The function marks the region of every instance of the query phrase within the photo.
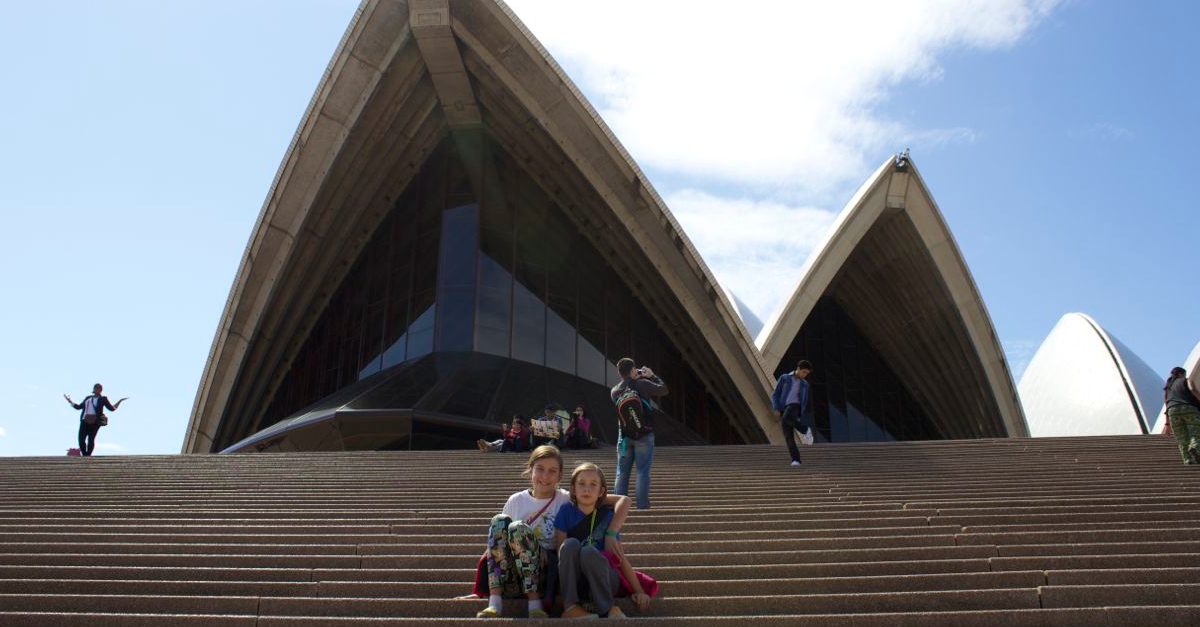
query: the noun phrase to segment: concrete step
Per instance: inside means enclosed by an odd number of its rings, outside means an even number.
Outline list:
[[[993,627],[997,625],[1016,627],[1143,627],[1151,623],[1158,627],[1193,627],[1200,619],[1200,609],[1193,606],[1167,607],[1134,607],[997,610],[857,614],[759,615],[736,615],[697,617],[657,617],[639,619],[642,624],[661,626],[731,627],[751,623],[769,625],[811,625],[823,627]],[[370,626],[375,627],[430,625],[440,627],[467,627],[480,625],[478,619],[425,617],[403,618],[228,616],[161,614],[39,613],[0,613],[0,624],[15,627],[139,627],[169,624],[190,627],[340,627]],[[533,627],[549,627],[563,624],[559,618],[520,622]]]
[[[827,625],[1200,625],[1200,539],[1200,473],[1179,463],[1173,442],[1162,438],[1116,437],[805,446],[803,468],[789,468],[783,447],[681,447],[656,450],[653,509],[633,512],[622,534],[632,562],[661,581],[662,592],[643,621],[663,625],[729,625],[757,621]],[[426,452],[0,459],[0,610],[0,625],[227,625],[471,624],[482,600],[453,598],[468,593],[488,521],[510,492],[522,488],[523,455],[482,455],[472,451]],[[567,465],[590,459],[612,473],[613,451],[568,452]],[[523,601],[506,604],[507,615],[523,616]],[[92,491],[85,505],[77,499],[81,480]],[[81,598],[79,589],[101,591]]]

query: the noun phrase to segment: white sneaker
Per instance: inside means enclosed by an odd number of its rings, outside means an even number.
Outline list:
[[[812,430],[811,428],[800,434],[800,439],[803,445],[812,445],[814,441]]]
[[[790,463],[790,466],[797,467],[801,465],[801,462],[799,461],[795,461],[795,460]]]

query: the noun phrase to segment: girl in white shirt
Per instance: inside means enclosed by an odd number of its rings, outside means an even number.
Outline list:
[[[555,533],[554,522],[559,508],[570,500],[568,492],[558,487],[562,475],[563,461],[560,451],[552,445],[542,445],[532,450],[523,475],[531,479],[531,487],[510,496],[501,513],[492,518],[488,536],[486,559],[488,606],[476,615],[480,618],[495,618],[500,616],[503,596],[527,596],[529,618],[542,618],[547,616],[540,590],[543,578],[548,571],[556,574],[558,566],[547,568]],[[629,511],[630,501],[626,496],[609,495],[607,503],[615,509],[610,529],[619,530]],[[554,600],[548,597],[546,605]]]

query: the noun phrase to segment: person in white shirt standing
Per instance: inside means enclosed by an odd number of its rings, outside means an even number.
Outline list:
[[[107,418],[104,414],[104,410],[115,411],[126,398],[121,398],[114,404],[110,403],[109,399],[102,394],[103,389],[101,383],[96,383],[93,387],[93,393],[85,398],[81,403],[75,403],[68,394],[64,394],[64,398],[76,409],[81,411],[78,438],[80,454],[84,456],[91,456],[95,443],[95,439],[100,427],[107,424]]]

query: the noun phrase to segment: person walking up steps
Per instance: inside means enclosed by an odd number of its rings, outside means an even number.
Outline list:
[[[1169,430],[1174,433],[1184,464],[1200,464],[1200,400],[1191,385],[1185,369],[1181,367],[1174,367],[1164,387],[1164,397]]]
[[[96,437],[101,426],[107,425],[107,417],[104,413],[105,409],[115,412],[126,398],[121,398],[114,404],[110,403],[108,398],[102,395],[103,389],[101,383],[96,383],[93,388],[93,393],[77,404],[67,394],[63,395],[67,402],[74,408],[81,411],[78,437],[79,449],[82,456],[91,456],[94,448]]]
[[[810,385],[807,379],[813,368],[809,361],[801,359],[793,372],[784,374],[779,378],[772,396],[772,405],[774,410],[779,413],[782,433],[791,458],[791,466],[801,466],[801,458],[792,432],[799,432],[806,444],[812,444],[812,429],[803,425],[803,418],[812,414],[812,403]]]

